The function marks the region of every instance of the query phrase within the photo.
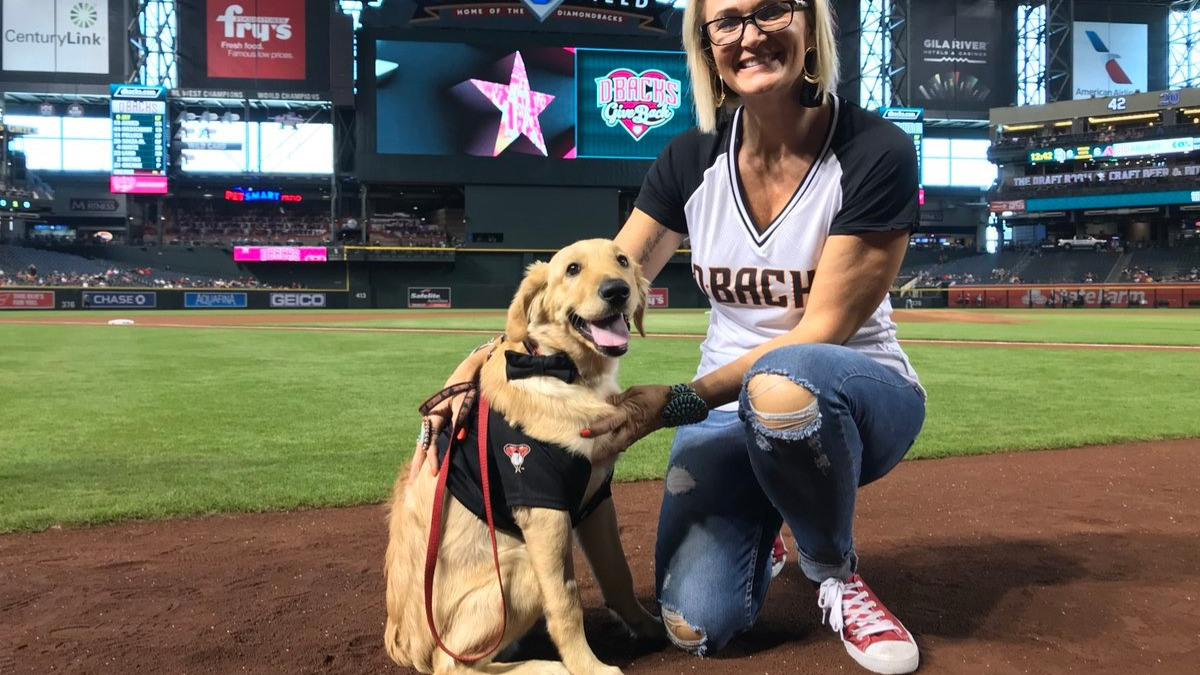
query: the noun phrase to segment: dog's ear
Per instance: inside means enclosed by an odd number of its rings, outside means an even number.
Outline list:
[[[644,315],[648,299],[648,292],[650,287],[650,283],[639,271],[637,275],[637,284],[640,297],[638,306],[633,315],[633,322],[636,329],[641,337],[645,338],[644,323]]]
[[[535,304],[547,287],[550,267],[548,263],[539,261],[528,266],[525,276],[508,310],[506,326],[506,339],[516,342],[523,342],[528,336],[529,319]]]

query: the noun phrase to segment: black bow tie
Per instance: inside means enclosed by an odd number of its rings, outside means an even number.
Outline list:
[[[528,377],[543,376],[555,377],[569,384],[578,376],[578,370],[569,356],[564,353],[557,353],[545,356],[532,355],[514,351],[505,351],[506,375],[509,380],[523,379]]]

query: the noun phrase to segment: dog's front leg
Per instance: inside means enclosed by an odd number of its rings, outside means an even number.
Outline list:
[[[616,513],[613,502],[611,498],[604,500],[576,529],[580,545],[593,571],[607,606],[620,618],[636,637],[666,640],[665,630],[660,620],[645,609],[635,596],[632,578],[620,539]]]
[[[582,607],[577,583],[574,576],[571,553],[572,538],[570,516],[566,511],[532,507],[513,508],[514,517],[522,532],[537,581],[542,592],[548,632],[559,651],[565,665],[572,675],[620,675],[621,670],[601,663],[588,644],[584,632]]]

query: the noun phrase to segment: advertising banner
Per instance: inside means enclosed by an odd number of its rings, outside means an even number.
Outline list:
[[[2,56],[4,71],[54,73],[74,73],[106,75],[110,72],[109,0],[3,0],[3,43]]]
[[[325,293],[293,292],[275,292],[270,294],[269,303],[271,308],[310,309],[318,309],[327,307],[327,298]]]
[[[1072,84],[1074,99],[1117,96],[1148,91],[1148,25],[1142,24],[1091,22],[1076,21],[1072,29],[1073,55]]]
[[[186,292],[184,298],[184,307],[188,309],[239,309],[248,307],[247,292],[216,292],[206,291],[204,292]]]
[[[427,287],[419,288],[409,287],[407,304],[408,308],[451,308],[451,289],[447,287]]]
[[[154,309],[157,304],[157,296],[155,292],[105,291],[84,291],[82,295],[82,306],[87,309],[108,308],[139,309]]]
[[[233,256],[235,262],[327,262],[327,249],[323,247],[279,247],[257,246],[235,246]]]
[[[306,76],[305,25],[306,0],[208,0],[205,28],[207,39],[207,75],[213,78],[246,78],[278,80],[304,80]]]
[[[1187,165],[1183,166],[1118,169],[1111,170],[1103,169],[1090,171],[1056,174],[1012,177],[1004,182],[1006,186],[1019,188],[1064,185],[1091,184],[1119,184],[1123,186],[1134,186],[1139,183],[1159,181],[1163,179],[1180,178],[1194,179],[1200,184],[1200,165]]]
[[[927,108],[962,111],[987,111],[990,107],[1008,104],[1006,93],[1014,76],[1004,68],[1005,42],[999,38],[998,28],[1001,24],[1000,11],[996,0],[924,0],[911,6],[910,31],[913,52],[909,61],[912,103]]]
[[[669,289],[665,288],[650,288],[647,297],[647,308],[667,308],[669,305]]]
[[[9,309],[55,309],[55,291],[20,291],[0,290],[0,310]]]
[[[575,66],[577,89],[576,157],[655,159],[670,139],[694,125],[685,56],[682,52],[662,52],[577,49]]]
[[[626,34],[663,33],[676,7],[672,0],[415,0],[407,5],[412,7],[411,12],[396,12],[388,15],[401,18],[400,26],[470,29],[586,33]]]
[[[329,63],[333,48],[342,46],[334,38],[336,21],[330,4],[313,0],[176,0],[179,29],[179,87],[171,93],[177,97],[218,98],[256,98],[286,100],[329,100],[332,72],[337,68]]]
[[[128,214],[126,196],[111,194],[101,189],[55,186],[53,213],[59,216],[80,216],[114,218],[125,218]]]

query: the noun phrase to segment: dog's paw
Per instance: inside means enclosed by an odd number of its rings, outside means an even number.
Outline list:
[[[633,637],[640,640],[663,641],[667,640],[665,628],[660,618],[645,610],[640,603],[637,603],[636,609],[622,613],[610,608],[612,615],[621,622]]]

